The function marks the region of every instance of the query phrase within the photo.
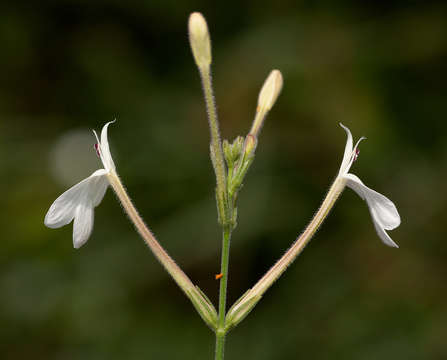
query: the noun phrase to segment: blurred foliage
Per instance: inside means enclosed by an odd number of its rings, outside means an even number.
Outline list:
[[[214,201],[214,180],[208,154],[208,130],[200,84],[187,41],[186,24],[190,11],[202,11],[208,20],[213,41],[214,81],[223,136],[230,139],[248,132],[262,81],[273,67],[283,71],[285,87],[262,132],[256,158],[240,196],[239,223],[232,245],[229,291],[230,305],[274,263],[306,224],[339,169],[346,137],[338,122],[348,125],[355,137],[368,136],[353,170],[365,183],[390,197],[397,205],[403,220],[401,227],[389,234],[401,247],[398,251],[384,246],[376,236],[365,204],[349,189],[304,252],[241,325],[230,334],[227,344],[227,359],[447,359],[446,257],[447,159],[446,112],[447,4],[443,1],[216,1],[125,1],[47,0],[23,3],[7,1],[0,4],[0,182],[2,189],[0,272],[0,358],[5,359],[211,359],[214,345],[213,337],[189,303],[139,239],[110,190],[96,212],[96,225],[90,241],[77,252],[71,246],[71,225],[54,231],[44,227],[43,218],[51,202],[62,192],[97,168],[90,131],[117,117],[108,134],[117,168],[138,208],[163,245],[214,302],[217,297],[220,244]]]

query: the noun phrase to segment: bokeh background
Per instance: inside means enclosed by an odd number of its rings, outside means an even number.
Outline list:
[[[24,3],[5,1],[0,4],[0,174],[1,193],[0,308],[0,359],[212,359],[214,348],[213,335],[137,235],[110,190],[96,212],[95,232],[81,250],[73,250],[71,225],[54,231],[43,226],[46,210],[58,195],[99,167],[91,129],[100,129],[105,122],[117,118],[109,133],[112,152],[120,174],[134,202],[164,247],[213,301],[217,301],[220,243],[214,199],[214,180],[208,154],[209,136],[198,73],[192,60],[185,27],[190,11],[202,11],[208,20],[213,41],[214,82],[223,138],[246,134],[251,125],[259,89],[271,68],[281,69],[286,84],[263,129],[255,160],[239,199],[239,224],[232,241],[229,292],[230,305],[276,261],[310,220],[339,168],[346,139],[339,121],[350,127],[355,137],[368,136],[352,171],[370,186],[396,202],[403,224],[390,234],[401,249],[385,247],[375,233],[366,205],[352,190],[346,190],[320,231],[302,254],[239,327],[228,335],[227,359],[447,359],[447,249],[445,224],[447,208],[447,85],[447,4],[443,1],[166,1],[47,0]]]

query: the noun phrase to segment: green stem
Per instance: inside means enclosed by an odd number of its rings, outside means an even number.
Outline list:
[[[230,246],[231,232],[231,227],[227,226],[223,228],[222,250],[221,267],[221,272],[222,276],[220,279],[219,306],[218,319],[218,324],[216,332],[216,347],[215,360],[224,360],[224,346],[226,330],[225,329],[226,302],[227,294],[228,273],[229,257]]]
[[[215,360],[224,360],[224,353],[225,337],[225,333],[220,333],[216,332],[216,347]]]
[[[203,88],[209,123],[211,136],[211,159],[215,171],[217,187],[216,192],[217,205],[219,213],[219,218],[223,228],[221,268],[221,272],[219,298],[219,307],[216,332],[216,345],[215,360],[224,360],[225,326],[226,304],[227,291],[228,273],[229,256],[231,232],[233,227],[231,220],[233,217],[233,208],[229,206],[227,184],[227,169],[225,163],[218,123],[216,108],[214,100],[210,70],[209,66],[199,67]]]

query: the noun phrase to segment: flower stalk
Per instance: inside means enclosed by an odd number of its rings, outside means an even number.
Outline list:
[[[226,188],[226,175],[227,171],[224,158],[217,114],[214,98],[213,91],[210,66],[212,61],[210,37],[207,24],[202,14],[195,12],[190,15],[188,25],[190,44],[194,59],[198,68],[201,79],[207,111],[211,137],[210,152],[211,159],[215,173],[217,186],[216,193],[217,206],[219,215],[219,221],[223,227],[230,222]]]
[[[198,289],[158,242],[153,234],[146,225],[133,204],[117,174],[113,172],[108,175],[109,182],[123,207],[126,213],[129,217],[138,232],[158,260],[172,277],[185,294],[191,301],[207,325],[215,330],[217,323],[217,314],[214,307],[204,294]]]
[[[345,186],[346,182],[343,178],[337,177],[330,188],[320,207],[304,231],[296,240],[289,249],[277,262],[256,284],[251,291],[257,296],[262,296],[265,292],[280,276],[292,263],[305,247],[319,228],[326,218]]]
[[[320,207],[304,231],[295,241],[292,245],[286,252],[254,286],[242,296],[228,312],[226,322],[228,330],[234,327],[242,321],[259,301],[263,295],[292,263],[303,250],[325,219],[343,190],[346,182],[344,179],[337,177],[328,192]]]

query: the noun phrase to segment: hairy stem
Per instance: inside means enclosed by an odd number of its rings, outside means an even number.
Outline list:
[[[236,326],[253,308],[262,296],[296,258],[302,251],[323,222],[334,205],[345,186],[346,180],[340,177],[337,177],[328,192],[320,207],[304,231],[295,241],[292,245],[286,252],[260,280],[231,308],[227,316],[229,322],[227,326],[232,327]]]
[[[210,128],[211,138],[211,157],[216,176],[217,188],[218,193],[222,196],[216,197],[224,199],[226,192],[226,169],[220,136],[219,126],[213,92],[209,66],[203,69],[199,69],[201,77]],[[226,204],[221,204],[220,209],[224,208]],[[222,217],[225,214],[221,214]]]
[[[301,235],[296,240],[289,249],[277,262],[257,283],[252,289],[251,291],[255,292],[260,295],[261,295],[276,281],[287,268],[292,263],[305,247],[329,213],[345,186],[345,180],[341,178],[337,178],[334,182],[329,190],[325,199],[317,212],[314,216],[309,224]]]
[[[118,176],[115,172],[111,172],[108,176],[109,181],[123,207],[136,229],[155,256],[190,300],[205,322],[214,330],[217,328],[217,315],[214,307],[200,290],[196,288],[188,277],[163,248],[146,225],[133,204]]]

